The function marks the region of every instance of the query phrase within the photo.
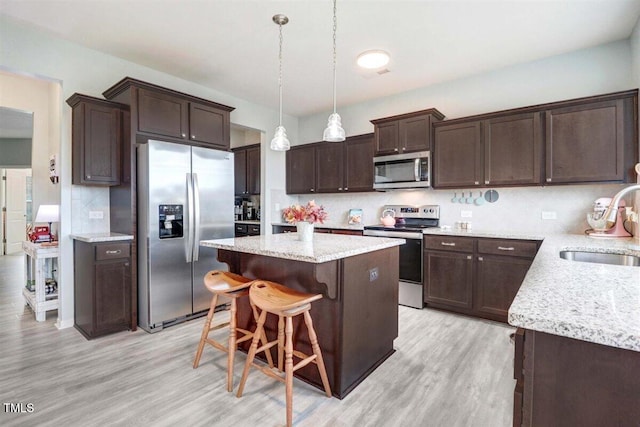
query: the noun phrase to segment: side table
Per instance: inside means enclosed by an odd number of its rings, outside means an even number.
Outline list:
[[[23,241],[22,248],[26,255],[25,260],[25,280],[35,280],[35,291],[30,291],[27,287],[23,287],[23,295],[25,299],[25,303],[29,305],[35,314],[36,320],[40,322],[46,320],[46,311],[58,309],[58,291],[54,294],[46,295],[45,290],[45,260],[48,258],[59,258],[59,248],[56,246],[44,246],[27,241]]]

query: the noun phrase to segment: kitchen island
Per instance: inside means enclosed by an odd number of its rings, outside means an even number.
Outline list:
[[[577,235],[558,235],[546,237],[509,311],[509,324],[519,327],[515,341],[514,377],[517,381],[514,393],[514,426],[563,425],[595,426],[610,425],[637,425],[640,415],[640,288],[640,267],[572,261],[560,258],[560,252],[568,250],[611,253],[640,256],[631,238],[600,239]]]
[[[312,242],[298,241],[295,233],[200,241],[200,245],[218,249],[218,259],[228,265],[230,271],[251,278],[275,281],[299,291],[322,294],[323,298],[313,303],[311,313],[323,356],[333,395],[342,399],[394,352],[393,341],[398,335],[398,246],[405,243],[404,239],[315,234]],[[299,319],[294,319],[294,347],[308,355],[312,352],[306,328]],[[255,327],[248,300],[240,299],[238,303],[238,326],[252,331]],[[322,384],[316,367],[310,365],[295,371],[297,377],[322,389]],[[274,339],[277,331],[277,318],[269,315],[265,326],[269,339]],[[245,351],[250,343],[245,343]]]

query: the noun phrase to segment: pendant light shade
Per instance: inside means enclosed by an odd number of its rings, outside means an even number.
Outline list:
[[[323,136],[323,140],[329,142],[341,142],[345,140],[345,132],[342,126],[340,115],[336,113],[336,43],[337,21],[337,13],[336,0],[333,0],[333,113],[329,116],[327,128],[324,131]]]
[[[283,43],[282,26],[288,23],[288,17],[282,14],[273,15],[272,21],[279,26],[279,81],[278,79],[279,87],[279,125],[275,131],[274,137],[271,141],[270,148],[275,151],[286,151],[290,149],[290,143],[286,134],[286,130],[282,124],[282,47]]]

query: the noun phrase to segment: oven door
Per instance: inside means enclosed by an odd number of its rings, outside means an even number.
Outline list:
[[[399,246],[399,304],[415,308],[423,308],[424,298],[423,299],[422,266],[423,262],[422,239],[412,239],[406,238],[406,244]]]

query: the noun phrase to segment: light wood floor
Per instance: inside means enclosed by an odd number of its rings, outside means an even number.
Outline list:
[[[204,318],[171,327],[153,335],[140,330],[134,333],[124,332],[87,342],[74,328],[59,330],[55,328],[56,311],[48,312],[46,322],[37,323],[21,296],[23,261],[21,256],[0,256],[0,382],[0,426],[177,426],[281,426],[285,420],[284,385],[253,370],[241,399],[225,391],[225,354],[206,347],[199,369],[193,370],[192,363]],[[327,399],[320,391],[294,379],[294,424],[298,426],[469,426],[506,427],[512,424],[513,348],[508,336],[514,329],[505,325],[431,310],[417,310],[400,306],[400,336],[395,342],[396,352],[344,400]],[[4,403],[33,403],[33,413],[6,413]],[[234,386],[238,384],[245,355],[238,352]]]

